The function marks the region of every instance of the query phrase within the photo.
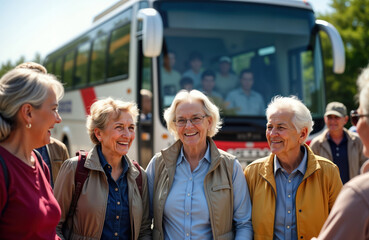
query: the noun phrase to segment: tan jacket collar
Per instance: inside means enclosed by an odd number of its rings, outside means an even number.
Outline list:
[[[181,148],[183,144],[180,140],[177,140],[174,144],[167,148],[161,151],[165,164],[168,169],[176,166],[176,162],[178,157],[180,153]],[[219,161],[220,154],[215,143],[214,142],[210,137],[207,137],[207,141],[209,142],[211,161],[210,170],[217,166],[219,164],[220,160]]]
[[[101,165],[97,149],[97,145],[95,145],[92,150],[88,153],[84,167],[89,169],[92,170],[105,172],[102,166]],[[139,172],[133,164],[127,155],[126,154],[126,158],[128,166],[128,176],[133,176],[131,177],[136,178],[139,174]]]
[[[274,176],[274,158],[275,154],[270,154],[270,156],[261,164],[263,164],[259,171],[259,174],[270,183],[275,190],[276,190],[276,184]],[[313,152],[307,144],[304,144],[305,149],[306,147],[307,153],[307,166],[305,174],[303,180],[304,180],[308,177],[313,173],[321,168],[321,167],[315,156]]]

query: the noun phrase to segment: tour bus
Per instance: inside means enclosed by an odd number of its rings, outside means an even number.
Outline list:
[[[345,64],[344,48],[340,35],[332,25],[322,20],[316,20],[311,6],[307,1],[284,0],[203,0],[149,1],[128,0],[119,2],[95,17],[91,27],[71,41],[49,54],[44,61],[48,71],[56,75],[64,85],[66,93],[59,106],[59,112],[63,120],[61,124],[55,125],[52,135],[65,143],[72,155],[80,149],[90,150],[92,144],[87,134],[85,125],[90,106],[95,100],[110,96],[124,100],[136,102],[141,110],[143,103],[140,96],[141,89],[146,89],[152,92],[151,119],[138,120],[135,140],[128,154],[145,168],[153,155],[176,141],[168,132],[163,117],[163,112],[171,103],[176,93],[186,87],[206,92],[203,78],[204,72],[213,76],[209,83],[218,98],[208,97],[219,107],[223,123],[220,132],[213,138],[218,147],[235,155],[244,166],[255,159],[269,155],[269,150],[265,135],[266,124],[265,109],[272,97],[277,95],[286,96],[294,95],[301,99],[311,111],[315,123],[312,135],[321,131],[324,126],[323,116],[326,103],[322,50],[320,36],[321,30],[327,34],[331,43],[333,55],[333,73],[343,73]],[[263,111],[253,111],[260,103]]]

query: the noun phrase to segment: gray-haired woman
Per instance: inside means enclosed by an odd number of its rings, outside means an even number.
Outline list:
[[[56,234],[55,228],[60,218],[60,208],[54,196],[49,181],[50,175],[46,164],[32,150],[50,143],[50,131],[56,124],[61,122],[61,118],[58,113],[58,102],[64,94],[64,89],[60,82],[52,75],[39,72],[29,69],[12,69],[0,79],[0,154],[2,162],[0,166],[0,233],[1,239],[59,239]]]
[[[196,90],[187,91],[183,90],[176,95],[170,107],[165,111],[164,116],[168,129],[177,140],[173,145],[154,156],[147,168],[151,208],[154,219],[153,239],[252,239],[253,235],[251,220],[251,204],[247,184],[240,164],[234,156],[217,148],[212,138],[221,127],[221,123],[218,108],[202,93]]]
[[[70,235],[70,239],[151,239],[151,221],[149,217],[149,200],[147,186],[147,178],[143,169],[138,169],[127,156],[127,154],[134,139],[138,110],[136,104],[107,98],[96,101],[91,107],[86,126],[91,140],[95,147],[88,153],[84,167],[88,169],[89,175],[84,183],[81,194],[78,200],[74,215],[67,219],[74,193],[75,185],[74,179],[78,162],[77,157],[66,160],[63,164],[55,183],[54,193],[62,209],[62,215],[57,230],[59,236],[65,238]],[[143,184],[139,187],[136,179],[141,175]]]

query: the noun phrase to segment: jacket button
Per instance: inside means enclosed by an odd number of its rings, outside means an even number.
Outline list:
[[[300,210],[299,208],[299,212],[302,212],[301,208]]]

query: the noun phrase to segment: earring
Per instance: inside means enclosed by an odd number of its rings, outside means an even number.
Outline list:
[[[31,123],[27,123],[29,124],[26,124],[26,128],[30,129],[32,127]]]

